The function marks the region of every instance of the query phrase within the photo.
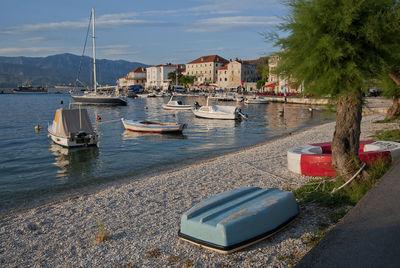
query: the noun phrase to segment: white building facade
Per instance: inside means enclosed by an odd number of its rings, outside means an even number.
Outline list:
[[[156,65],[158,66],[154,66],[146,68],[146,74],[147,76],[145,88],[148,89],[154,89],[167,90],[171,83],[171,82],[168,78],[168,74],[172,72],[176,72],[177,70],[178,69],[183,68],[183,65]]]
[[[274,91],[276,93],[300,93],[302,89],[300,88],[302,87],[296,87],[294,81],[288,77],[283,75],[279,75],[276,73],[276,69],[278,66],[279,61],[279,57],[277,56],[271,56],[268,61],[269,69],[269,73],[268,80],[264,89],[267,88],[269,92],[270,91]]]

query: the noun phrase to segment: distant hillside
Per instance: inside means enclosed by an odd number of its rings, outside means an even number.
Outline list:
[[[15,87],[22,84],[30,84],[36,86],[51,86],[61,84],[67,84],[74,83],[76,79],[81,59],[82,59],[82,65],[79,80],[89,85],[92,78],[92,59],[89,57],[83,57],[71,54],[61,54],[45,57],[0,57],[0,88]],[[115,85],[117,79],[123,76],[132,70],[138,67],[149,67],[145,64],[136,62],[131,62],[120,60],[116,61],[101,59],[96,59],[97,80],[99,84],[106,85]]]

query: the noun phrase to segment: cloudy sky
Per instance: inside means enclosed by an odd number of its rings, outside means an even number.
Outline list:
[[[63,53],[82,54],[91,8],[95,7],[96,29],[96,58],[135,61],[147,64],[185,63],[204,55],[217,54],[227,59],[233,58],[252,59],[267,55],[276,50],[271,43],[266,42],[261,33],[273,31],[287,13],[287,8],[278,0],[142,0],[138,1],[134,0],[0,0],[0,56],[32,56],[39,57]]]

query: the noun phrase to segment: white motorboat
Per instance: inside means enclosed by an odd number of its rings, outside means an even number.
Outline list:
[[[258,96],[250,98],[249,98],[246,98],[244,101],[245,104],[268,104],[270,100],[262,98]]]
[[[79,109],[65,109],[61,108],[56,110],[56,113],[53,122],[48,127],[48,135],[52,140],[55,143],[65,147],[74,147],[93,146],[97,146],[98,142],[98,136],[93,129],[86,109],[81,109],[79,106]]]
[[[92,33],[93,55],[93,92],[87,94],[81,95],[71,95],[75,102],[86,104],[105,105],[118,105],[123,106],[127,105],[127,101],[119,96],[108,94],[102,94],[98,91],[97,87],[96,74],[96,67],[95,44],[95,26],[94,13],[94,9],[92,8],[91,20],[92,22]]]
[[[215,105],[209,106],[208,103],[208,98],[207,101],[207,105],[205,106],[200,106],[196,101],[195,106],[195,107],[192,111],[196,117],[200,118],[213,119],[235,120],[239,120],[242,118],[247,118],[247,115],[246,115],[242,113],[240,108],[239,107],[231,106]]]
[[[193,107],[193,105],[189,105],[185,104],[180,100],[173,100],[173,97],[175,96],[171,96],[171,97],[167,104],[165,104],[161,107],[166,110],[191,110]]]
[[[146,121],[134,120],[130,120],[122,118],[121,119],[121,120],[126,130],[141,132],[165,133],[180,133],[184,130],[185,124],[177,123],[163,123]]]

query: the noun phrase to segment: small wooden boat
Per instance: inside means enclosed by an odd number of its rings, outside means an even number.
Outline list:
[[[185,124],[177,123],[162,123],[146,121],[134,120],[130,120],[122,118],[121,119],[121,120],[126,130],[141,132],[167,133],[181,133],[186,125]]]
[[[297,203],[293,193],[284,191],[277,189],[264,189],[257,187],[246,187],[212,197],[197,204],[182,215],[178,236],[182,239],[194,244],[222,253],[230,253],[253,244],[261,240],[266,238],[280,230],[293,220],[297,215],[299,211]]]
[[[258,96],[251,98],[246,98],[244,101],[245,104],[268,104],[269,102],[269,100],[267,99],[261,98]]]
[[[52,140],[55,143],[65,147],[74,147],[93,146],[97,146],[98,142],[98,136],[93,129],[86,109],[81,109],[79,106],[79,109],[65,109],[61,108],[56,110],[56,113],[53,122],[48,127],[48,135]]]
[[[184,104],[181,100],[173,100],[173,97],[175,96],[171,96],[171,97],[167,104],[165,104],[161,107],[166,110],[191,110],[193,107],[193,105],[188,105]]]

